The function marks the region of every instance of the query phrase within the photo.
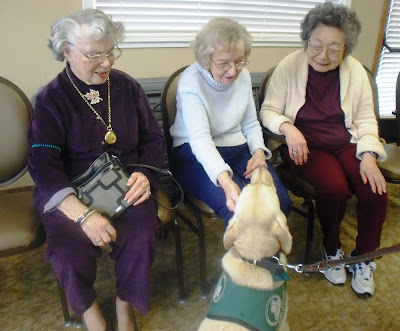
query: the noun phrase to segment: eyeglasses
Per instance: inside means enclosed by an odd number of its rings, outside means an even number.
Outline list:
[[[316,54],[320,54],[325,49],[327,53],[328,57],[334,58],[339,56],[340,52],[344,49],[345,45],[341,46],[343,47],[337,46],[328,46],[330,47],[323,46],[320,44],[311,43],[310,39],[309,41],[308,39],[308,46],[311,52],[315,53]]]
[[[243,68],[249,64],[249,63],[250,62],[246,61],[235,62],[233,65],[228,62],[218,63],[220,64],[215,63],[213,59],[211,57],[211,60],[216,67],[220,70],[222,71],[226,71],[230,70],[231,67],[236,66],[234,67],[238,70],[244,69]]]
[[[68,43],[77,49],[82,54],[87,58],[90,64],[99,64],[103,62],[107,57],[110,61],[114,61],[120,57],[123,51],[116,46],[107,54],[98,54],[90,56],[86,54],[76,46],[74,44],[70,43]]]

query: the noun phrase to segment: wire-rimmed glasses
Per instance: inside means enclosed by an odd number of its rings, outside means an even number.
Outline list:
[[[107,57],[110,61],[114,61],[119,58],[122,54],[122,50],[117,47],[119,46],[115,46],[108,54],[102,53],[104,54],[100,54],[92,55],[90,56],[86,54],[76,46],[74,44],[70,43],[68,43],[77,49],[82,54],[87,58],[90,64],[99,64],[103,62]]]
[[[214,61],[211,57],[211,60],[216,67],[217,68],[222,71],[226,71],[230,70],[234,65],[237,70],[241,70],[242,69],[249,64],[249,61],[244,61],[236,62],[233,64],[232,64],[229,62],[218,63],[218,64],[214,62]]]
[[[308,42],[308,46],[311,52],[318,55],[319,54],[325,49],[327,54],[329,58],[334,58],[338,57],[340,53],[341,53],[345,46],[346,45],[341,46],[337,45],[332,45],[324,46],[318,43],[312,43],[309,38]]]

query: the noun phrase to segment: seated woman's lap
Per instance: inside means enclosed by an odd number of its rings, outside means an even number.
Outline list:
[[[57,210],[50,213],[42,213],[41,217],[46,231],[48,245],[46,256],[51,262],[55,273],[66,294],[71,307],[77,314],[81,314],[90,307],[96,296],[92,286],[96,276],[97,258],[102,255],[102,248],[93,245],[80,226],[71,221],[61,212]],[[148,200],[141,204],[127,209],[113,224],[117,231],[117,241],[111,244],[112,248],[111,257],[116,260],[116,282],[125,288],[132,284],[131,292],[136,292],[136,299],[128,298],[140,312],[145,313],[149,307],[149,297],[142,298],[138,295],[140,291],[137,284],[131,279],[125,279],[127,274],[135,279],[139,276],[147,275],[155,255],[156,247],[156,229],[160,224],[157,220],[157,208],[152,200]],[[140,279],[141,287],[148,285],[148,279]],[[118,292],[120,297],[125,295]],[[82,270],[86,270],[83,275]]]
[[[298,174],[313,186],[318,196],[341,196],[346,198],[346,199],[350,197],[352,193],[342,165],[338,159],[330,152],[324,150],[309,148],[310,152],[307,162],[297,167]],[[285,163],[293,163],[288,154],[287,145],[280,148],[281,156]]]
[[[76,249],[78,245],[82,249],[88,250],[88,255],[97,257],[101,255],[101,249],[93,245],[91,241],[84,232],[81,227],[66,217],[62,212],[56,210],[49,213],[40,213],[46,233],[48,246],[47,255],[50,255],[52,250],[56,250],[59,252],[65,249],[65,254],[82,254],[81,250]],[[111,223],[117,229],[117,238],[116,245],[123,241],[123,245],[130,241],[142,240],[146,237],[145,233],[149,233],[149,237],[154,233],[159,225],[157,218],[157,208],[152,200],[148,200],[137,206],[129,208],[116,220]],[[119,253],[114,253],[116,258]]]
[[[203,167],[197,160],[192,152],[189,144],[185,144],[173,149],[172,158],[172,168],[174,175],[180,183],[185,191],[204,202],[213,209],[215,213],[222,217],[224,221],[224,230],[233,214],[226,206],[226,197],[224,191],[221,187],[217,186],[210,180]],[[224,160],[229,164],[233,171],[232,180],[242,189],[249,181],[244,179],[243,173],[246,171],[247,161],[252,157],[248,148],[243,146],[217,148]],[[268,161],[268,166],[277,188],[279,198],[281,199],[281,207],[285,206],[285,214],[289,215],[291,207],[291,201],[289,197],[288,192],[280,180],[273,166]]]

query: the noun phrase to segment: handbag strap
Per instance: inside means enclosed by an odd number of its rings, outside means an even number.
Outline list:
[[[177,187],[179,191],[180,195],[180,198],[178,202],[172,207],[168,207],[163,205],[155,198],[153,194],[151,194],[152,199],[160,206],[168,210],[173,210],[178,208],[182,203],[184,199],[184,193],[182,188],[175,178],[173,176],[170,170],[161,169],[153,166],[142,164],[128,164],[125,166],[130,167],[140,167],[145,168],[156,171],[157,172],[168,175],[173,181]]]

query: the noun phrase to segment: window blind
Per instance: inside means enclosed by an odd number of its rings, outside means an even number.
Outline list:
[[[122,21],[127,29],[126,38],[121,47],[127,48],[176,47],[188,47],[201,27],[212,18],[219,16],[229,17],[243,24],[253,36],[254,40],[253,46],[278,46],[301,47],[301,41],[299,36],[300,30],[300,23],[306,13],[318,3],[324,3],[325,0],[218,0],[211,1],[207,0],[125,0],[83,0],[84,8],[97,8],[112,16],[114,20]],[[332,0],[333,3],[349,5],[351,0]]]
[[[384,43],[381,54],[376,79],[378,87],[379,107],[380,117],[395,117],[391,114],[396,108],[396,102],[395,98],[396,92],[396,84],[397,76],[400,70],[400,0],[391,0],[391,4],[389,10]]]

